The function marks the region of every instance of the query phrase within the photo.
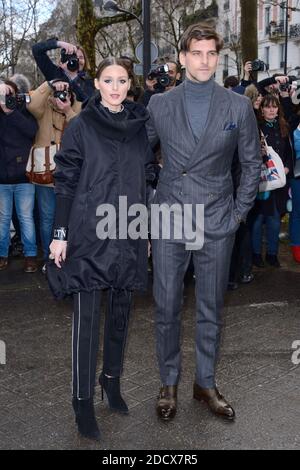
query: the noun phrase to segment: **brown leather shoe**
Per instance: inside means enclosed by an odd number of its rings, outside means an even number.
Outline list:
[[[212,389],[204,388],[200,387],[198,384],[194,383],[193,393],[193,397],[197,400],[201,402],[205,402],[214,414],[228,420],[234,420],[235,416],[235,411],[231,406],[219,392],[216,387]]]
[[[177,385],[172,386],[161,386],[156,408],[157,413],[160,419],[164,421],[169,421],[175,417],[177,410]]]
[[[25,257],[24,264],[24,271],[27,273],[35,273],[38,269],[37,262],[37,258],[35,257]]]
[[[8,264],[8,258],[6,257],[0,257],[0,271],[1,271],[7,268]]]

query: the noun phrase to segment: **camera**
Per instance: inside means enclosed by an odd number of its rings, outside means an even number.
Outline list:
[[[289,92],[291,88],[291,85],[288,83],[283,83],[285,84],[280,84],[279,86],[279,90],[282,92]]]
[[[164,64],[159,66],[148,74],[148,79],[151,80],[157,79],[157,83],[154,85],[154,89],[160,91],[164,91],[166,87],[170,86],[171,80],[171,79],[169,75],[168,76],[169,69],[168,65]]]
[[[14,95],[10,93],[9,94],[0,96],[0,103],[6,106],[7,109],[14,110],[18,107],[21,107],[23,103],[27,104],[31,102],[30,96],[29,94],[21,93]]]
[[[66,49],[62,49],[61,52],[61,63],[67,63],[67,67],[69,71],[74,72],[79,70],[79,60],[76,54],[77,53],[68,54],[66,53]]]
[[[255,72],[262,72],[268,70],[268,69],[267,65],[263,61],[259,59],[254,59],[256,60],[252,61],[252,71]]]
[[[289,92],[291,90],[292,86],[292,85],[296,80],[297,82],[297,77],[293,76],[288,76],[289,81],[286,83],[280,84],[279,86],[279,90],[283,92]]]
[[[59,101],[66,102],[67,98],[68,98],[69,92],[66,90],[61,91],[55,90],[53,93],[54,98],[57,98],[61,100]]]

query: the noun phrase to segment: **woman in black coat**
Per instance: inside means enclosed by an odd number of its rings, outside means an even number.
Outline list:
[[[280,227],[281,223],[281,218],[286,212],[286,206],[288,198],[289,183],[287,177],[287,183],[285,187],[259,194],[256,200],[253,212],[252,244],[253,246],[253,263],[258,267],[263,267],[264,263],[262,257],[262,234],[263,224],[266,224],[267,251],[266,258],[266,262],[275,267],[280,267],[278,256]],[[261,105],[261,118],[259,122],[259,127],[265,138],[268,145],[272,147],[277,152],[281,159],[285,168],[286,175],[291,175],[293,170],[292,149],[289,138],[289,128],[284,118],[282,109],[278,98],[273,95],[268,95],[263,98]]]
[[[146,168],[151,180],[152,156],[144,127],[149,115],[141,105],[124,100],[131,85],[125,60],[112,58],[106,59],[100,64],[95,81],[95,86],[100,92],[90,100],[80,115],[71,122],[64,135],[61,150],[56,154],[55,190],[57,198],[57,208],[53,241],[50,246],[51,256],[55,264],[48,263],[48,276],[50,287],[57,298],[74,293],[73,341],[73,404],[79,431],[82,435],[99,440],[100,434],[95,418],[93,405],[94,383],[99,337],[99,324],[101,293],[107,289],[109,302],[106,318],[104,336],[103,368],[99,381],[108,398],[110,408],[123,413],[128,413],[128,408],[120,393],[120,381],[132,291],[146,289],[147,263],[147,247]],[[128,236],[126,229],[136,218],[127,216],[127,209],[133,210],[132,204],[139,204],[145,217],[141,223],[142,237]]]

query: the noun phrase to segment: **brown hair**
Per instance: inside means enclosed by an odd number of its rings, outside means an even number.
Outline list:
[[[111,57],[110,57],[103,60],[102,61],[99,65],[96,74],[96,78],[98,81],[104,69],[112,65],[118,65],[122,67],[126,70],[127,73],[129,78],[133,77],[132,76],[132,72],[131,68],[128,63],[128,60],[119,58]]]
[[[201,40],[207,40],[214,39],[216,43],[216,49],[218,53],[220,52],[223,47],[224,43],[222,38],[210,24],[203,22],[189,26],[183,34],[181,38],[180,45],[180,52],[188,52],[190,47],[191,41],[194,39],[198,41]]]
[[[279,100],[274,94],[269,94],[265,96],[264,97],[261,104],[261,110],[265,107],[269,107],[271,105],[278,108],[278,118],[281,136],[284,138],[288,137],[289,133],[289,126],[286,120],[285,119],[283,110]],[[264,119],[261,111],[260,113],[259,121],[262,122]]]
[[[89,60],[85,51],[83,47],[79,45],[77,45],[77,50],[80,50],[82,53],[84,57],[85,63],[83,69],[84,72],[86,72],[90,70],[90,65]]]

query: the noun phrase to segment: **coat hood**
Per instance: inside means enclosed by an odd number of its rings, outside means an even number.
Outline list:
[[[112,113],[109,112],[106,108],[101,105],[101,95],[98,93],[84,104],[82,113],[80,118],[90,121],[90,125],[98,127],[101,134],[108,138],[122,142],[128,142],[133,139],[135,135],[139,132],[149,118],[148,111],[140,104],[126,100],[123,102],[126,118],[122,120],[115,120]]]

